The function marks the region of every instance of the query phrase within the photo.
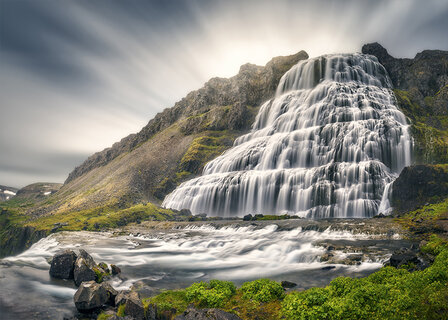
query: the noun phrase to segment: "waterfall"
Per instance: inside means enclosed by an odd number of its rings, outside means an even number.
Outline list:
[[[250,133],[239,137],[231,148],[205,166],[202,176],[185,182],[165,198],[163,206],[175,209],[189,208],[193,213],[206,213],[210,216],[226,217],[257,213],[268,214],[288,213],[311,218],[344,217],[373,217],[380,210],[387,210],[388,198],[384,194],[403,168],[411,163],[411,141],[405,116],[398,110],[386,70],[373,56],[360,54],[334,54],[301,61],[287,72],[280,80],[275,97],[261,106]]]

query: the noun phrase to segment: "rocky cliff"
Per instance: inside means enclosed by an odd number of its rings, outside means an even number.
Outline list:
[[[388,72],[393,84],[398,105],[411,121],[415,147],[414,153],[415,157],[414,161],[419,164],[432,163],[448,163],[448,51],[434,50],[426,50],[418,54],[412,59],[405,59],[395,58],[388,54],[387,50],[377,43],[373,43],[362,46],[362,52],[376,56]]]

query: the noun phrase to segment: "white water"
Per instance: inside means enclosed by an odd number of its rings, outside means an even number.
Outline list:
[[[202,176],[185,182],[165,198],[163,206],[175,209],[189,208],[195,214],[206,213],[210,216],[239,216],[256,213],[271,214],[287,213],[315,218],[336,217],[371,217],[388,209],[388,196],[383,196],[386,188],[411,161],[411,141],[405,116],[396,108],[390,80],[384,68],[375,57],[361,54],[326,55],[300,62],[282,77],[278,86],[276,97],[261,106],[251,132],[237,139],[232,148],[205,166]]]
[[[158,231],[148,236],[123,236],[115,237],[109,233],[77,232],[64,232],[53,234],[39,241],[22,254],[0,260],[0,319],[60,319],[71,316],[76,312],[73,303],[73,296],[76,290],[73,282],[49,278],[49,259],[59,250],[84,248],[93,256],[96,262],[114,263],[122,269],[122,278],[115,277],[111,282],[116,289],[127,289],[138,281],[148,286],[151,290],[181,288],[188,286],[194,282],[215,279],[224,279],[233,281],[238,285],[245,281],[266,277],[279,281],[288,280],[297,283],[299,287],[323,286],[328,284],[330,280],[338,276],[364,276],[381,267],[383,261],[388,258],[393,248],[402,246],[404,241],[391,239],[387,240],[374,240],[373,249],[385,246],[385,250],[379,250],[373,259],[355,266],[335,265],[333,270],[322,270],[327,264],[320,261],[320,257],[326,250],[314,243],[323,240],[345,241],[358,244],[376,237],[361,234],[355,235],[349,232],[327,230],[323,232],[313,231],[303,231],[300,226],[291,230],[279,230],[276,224],[262,227],[248,226],[238,227],[230,226],[219,228],[207,226],[193,226],[178,230]],[[340,250],[333,250],[334,254],[341,258],[351,254]]]

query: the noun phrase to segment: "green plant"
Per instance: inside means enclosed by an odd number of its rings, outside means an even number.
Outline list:
[[[212,280],[208,283],[204,282],[195,283],[186,289],[186,296],[187,300],[191,302],[196,304],[201,307],[205,307],[218,308],[223,306],[230,298],[236,294],[236,289],[235,285],[231,282],[228,281]]]
[[[268,279],[261,279],[253,281],[244,283],[240,289],[243,294],[243,298],[255,300],[259,302],[269,302],[278,299],[282,298],[284,295],[284,290],[282,286],[278,283],[272,280]]]

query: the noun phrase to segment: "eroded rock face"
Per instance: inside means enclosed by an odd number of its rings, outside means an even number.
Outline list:
[[[49,272],[52,277],[63,279],[74,279],[74,267],[77,256],[72,250],[67,250],[63,252],[56,254],[53,258],[51,264],[50,270]]]
[[[192,308],[186,310],[183,314],[176,317],[175,320],[241,320],[241,318],[234,314],[229,313],[218,309],[196,309]]]
[[[109,294],[106,288],[103,284],[99,284],[94,281],[90,281],[88,282],[83,282],[78,289],[74,296],[75,305],[78,311],[83,312],[89,312],[106,304],[110,300]]]
[[[448,193],[448,167],[446,170],[443,166],[425,165],[415,165],[403,169],[399,177],[394,181],[392,191],[392,205],[398,212],[411,211],[417,207],[433,200],[436,200],[440,197],[445,197]]]

